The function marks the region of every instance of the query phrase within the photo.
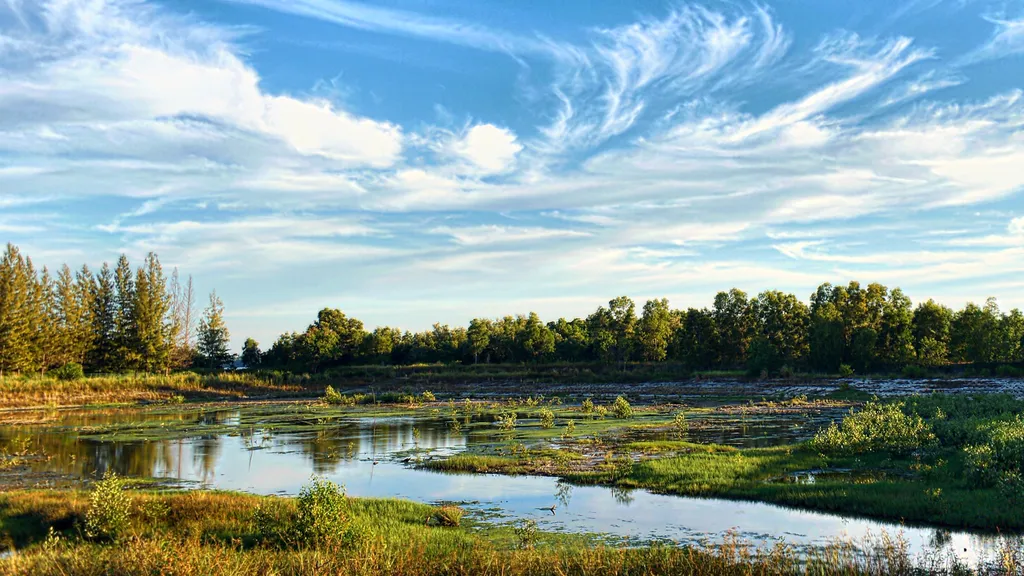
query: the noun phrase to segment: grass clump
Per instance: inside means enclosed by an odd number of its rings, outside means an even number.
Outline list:
[[[428,524],[432,521],[435,525],[446,527],[459,527],[465,512],[462,508],[452,505],[446,505],[435,508],[431,516],[428,520]]]
[[[909,415],[902,410],[903,403],[882,403],[873,401],[866,404],[862,411],[852,411],[838,425],[834,422],[816,434],[810,442],[811,447],[825,454],[861,454],[874,451],[885,451],[899,454],[903,454],[934,444],[936,439],[928,424],[918,415]]]
[[[90,496],[90,505],[85,517],[84,532],[87,538],[97,541],[114,541],[122,537],[128,529],[132,501],[125,489],[126,480],[112,473],[106,473],[103,478],[95,483]]]

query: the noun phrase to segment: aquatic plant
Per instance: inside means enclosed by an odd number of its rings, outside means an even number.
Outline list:
[[[570,419],[566,421],[565,427],[560,437],[564,440],[571,438],[575,432],[575,424],[574,420]]]
[[[538,531],[537,521],[530,519],[520,521],[514,530],[517,539],[518,545],[520,549],[531,549],[536,545],[539,529]]]
[[[437,401],[435,396],[432,392],[428,391],[424,391],[421,396],[422,400],[425,402],[433,402]]]

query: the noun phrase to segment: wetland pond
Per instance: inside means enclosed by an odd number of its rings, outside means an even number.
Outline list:
[[[269,495],[295,495],[314,473],[343,485],[351,496],[404,498],[427,503],[456,502],[479,519],[499,523],[533,519],[541,530],[601,534],[620,542],[715,543],[734,536],[753,544],[770,546],[779,541],[798,546],[823,545],[839,539],[862,543],[867,538],[902,535],[912,555],[951,554],[972,565],[994,559],[1001,542],[999,536],[912,526],[787,508],[763,503],[675,496],[598,486],[572,486],[553,477],[480,474],[448,474],[415,468],[416,461],[443,457],[493,443],[493,415],[466,419],[464,425],[454,427],[435,410],[406,411],[336,412],[328,418],[301,404],[143,410],[124,408],[18,414],[17,421],[0,427],[0,448],[30,444],[41,457],[30,459],[24,476],[29,485],[45,486],[100,475],[109,470],[125,476],[157,479],[168,486],[232,490]],[[805,439],[839,412],[816,415],[780,415],[743,418],[718,414],[691,419],[690,441],[719,443],[741,447],[786,444]],[[649,439],[657,436],[640,428],[628,433],[634,438]],[[814,481],[813,474],[793,481]]]

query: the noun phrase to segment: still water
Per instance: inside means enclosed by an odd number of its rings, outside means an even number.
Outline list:
[[[10,443],[29,436],[50,458],[34,463],[36,471],[75,476],[90,476],[111,470],[126,476],[159,478],[185,486],[245,491],[260,494],[296,494],[314,473],[344,485],[351,496],[396,497],[426,502],[456,502],[473,512],[500,522],[533,519],[544,530],[599,533],[636,542],[654,540],[688,543],[715,542],[734,534],[753,543],[768,545],[780,541],[795,545],[823,545],[834,539],[861,539],[901,533],[913,554],[953,554],[972,564],[995,557],[1001,537],[921,527],[906,527],[872,520],[788,509],[768,504],[672,496],[594,486],[572,486],[548,477],[435,473],[410,467],[413,450],[421,458],[441,457],[463,450],[474,441],[474,425],[455,432],[439,417],[366,417],[333,419],[329,426],[289,426],[284,429],[258,428],[238,410],[140,415],[136,413],[64,414],[59,425],[1,427],[0,442]],[[726,433],[723,421],[711,436],[735,445],[766,445],[766,426],[780,430],[784,441],[792,441],[802,434],[792,423],[772,419],[763,424],[745,423]],[[188,423],[187,429],[166,440],[143,440],[96,432],[97,427],[142,419],[149,425]]]

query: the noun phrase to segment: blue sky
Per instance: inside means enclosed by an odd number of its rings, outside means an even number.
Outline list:
[[[138,262],[150,250],[224,298],[235,345],[249,335],[268,346],[281,331],[302,330],[322,306],[338,307],[368,324],[424,329],[436,321],[465,325],[471,317],[536,311],[546,318],[583,315],[615,296],[668,297],[675,307],[709,305],[716,290],[779,288],[806,298],[820,282],[875,281],[902,288],[917,302],[931,297],[955,307],[993,295],[1007,308],[1024,305],[1024,209],[1024,3],[976,0],[712,2],[644,2],[392,0],[367,4],[343,0],[0,0],[0,234],[46,265],[111,262],[122,251]]]

